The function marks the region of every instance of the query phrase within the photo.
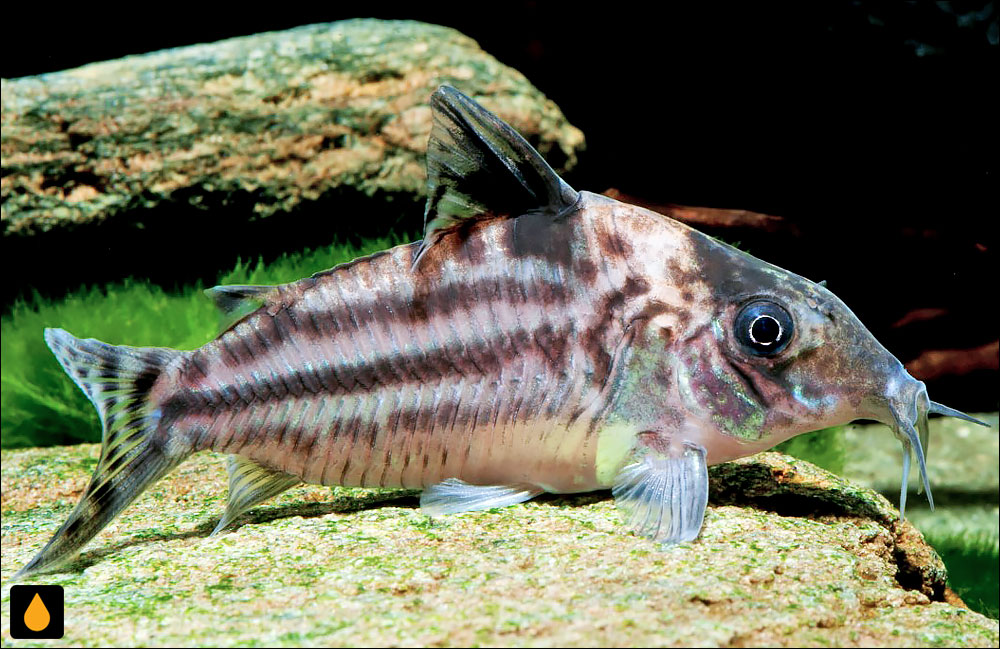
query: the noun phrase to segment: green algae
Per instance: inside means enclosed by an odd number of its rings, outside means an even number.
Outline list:
[[[484,95],[490,106],[565,170],[574,167],[584,137],[524,76],[488,55],[471,39],[447,27],[416,22],[356,19],[306,26],[126,57],[35,77],[3,81],[2,114],[4,153],[3,234],[28,236],[52,230],[94,236],[73,226],[112,221],[123,215],[143,225],[160,206],[188,203],[200,208],[215,195],[247,204],[246,217],[287,214],[298,205],[346,185],[370,197],[399,196],[420,200],[424,191],[423,157],[431,119],[426,101],[441,83],[455,84],[471,95]],[[204,219],[220,218],[223,210],[206,210]]]

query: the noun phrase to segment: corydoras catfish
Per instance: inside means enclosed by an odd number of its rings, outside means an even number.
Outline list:
[[[708,466],[764,450],[801,433],[864,418],[885,422],[904,444],[904,491],[912,449],[929,499],[925,462],[928,412],[970,418],[929,400],[923,383],[911,377],[838,298],[822,286],[746,254],[658,213],[569,187],[513,129],[454,88],[442,87],[430,98],[434,121],[427,154],[428,190],[423,240],[352,261],[302,280],[278,286],[221,286],[208,291],[232,323],[215,339],[195,351],[116,346],[49,328],[44,338],[64,368],[97,408],[104,431],[99,463],[81,501],[52,539],[19,573],[19,577],[68,560],[139,494],[193,453],[209,449],[228,454],[229,503],[216,532],[249,508],[303,481],[327,485],[419,488],[424,512],[442,514],[512,505],[546,492],[571,493],[610,488],[633,530],[666,544],[694,540],[701,527],[708,497]]]

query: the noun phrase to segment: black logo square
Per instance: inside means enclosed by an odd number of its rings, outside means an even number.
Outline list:
[[[64,591],[62,586],[54,585],[13,585],[10,591],[10,636],[16,639],[58,639],[64,636]]]

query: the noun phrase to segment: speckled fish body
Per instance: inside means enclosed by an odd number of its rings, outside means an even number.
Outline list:
[[[66,370],[97,406],[104,428],[102,454],[91,485],[68,520],[21,574],[43,569],[70,557],[148,486],[192,453],[210,449],[231,455],[229,505],[217,531],[254,505],[298,483],[423,488],[422,508],[433,515],[521,503],[542,492],[578,492],[611,487],[631,528],[660,542],[673,543],[696,538],[707,502],[707,466],[764,450],[794,435],[864,417],[887,422],[905,444],[904,475],[912,446],[923,471],[927,412],[965,416],[927,400],[926,391],[834,295],[818,284],[740,252],[660,214],[568,187],[513,130],[454,89],[442,88],[431,98],[436,122],[428,150],[429,193],[425,239],[351,262],[306,279],[275,287],[218,287],[209,292],[234,323],[210,343],[192,352],[114,346],[47,329],[46,340]]]

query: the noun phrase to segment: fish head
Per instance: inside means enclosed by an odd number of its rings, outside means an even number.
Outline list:
[[[690,265],[684,270],[689,284],[698,288],[691,292],[691,310],[701,315],[672,349],[679,389],[688,416],[699,418],[702,427],[715,433],[716,461],[723,461],[769,448],[795,435],[861,419],[872,419],[888,425],[904,446],[904,486],[900,509],[905,505],[905,488],[911,449],[915,453],[929,500],[925,457],[928,438],[928,415],[935,412],[987,425],[929,399],[925,384],[911,376],[900,361],[880,343],[845,304],[823,285],[763,261],[693,230],[689,235]],[[713,446],[706,446],[711,459]]]

